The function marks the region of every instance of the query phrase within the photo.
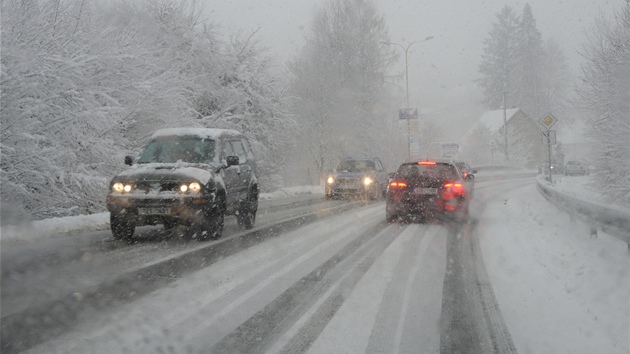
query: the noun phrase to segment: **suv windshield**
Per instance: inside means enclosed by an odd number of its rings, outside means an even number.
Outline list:
[[[211,163],[215,162],[215,141],[211,139],[195,137],[196,136],[174,136],[170,137],[165,137],[153,140],[146,146],[137,163],[174,163],[178,161],[192,163]]]
[[[375,169],[374,162],[367,160],[347,160],[340,162],[340,163],[337,169],[340,172],[358,172],[374,170]]]

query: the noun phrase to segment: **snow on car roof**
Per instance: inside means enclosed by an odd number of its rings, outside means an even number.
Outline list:
[[[199,128],[191,127],[184,127],[180,128],[166,128],[158,130],[152,135],[152,139],[165,136],[197,136],[201,138],[216,139],[223,135],[240,135],[241,133],[235,130],[227,129]]]

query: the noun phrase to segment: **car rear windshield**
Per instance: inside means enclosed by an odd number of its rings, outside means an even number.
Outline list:
[[[365,160],[344,160],[346,161],[341,161],[336,171],[343,172],[361,172],[365,171],[374,170],[375,166],[373,161]]]
[[[422,177],[449,180],[458,178],[458,174],[456,169],[453,165],[447,164],[438,164],[432,165],[406,164],[400,166],[397,172],[397,174],[405,178],[415,178]]]
[[[216,163],[215,140],[193,136],[168,136],[152,140],[145,148],[140,157],[137,163],[174,163],[178,161],[192,163]]]

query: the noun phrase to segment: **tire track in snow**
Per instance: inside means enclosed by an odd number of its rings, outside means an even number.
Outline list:
[[[444,281],[442,304],[442,327],[440,343],[440,353],[517,353],[509,331],[503,320],[499,307],[489,282],[479,244],[478,235],[475,231],[476,223],[465,224],[460,230],[455,229],[448,235],[447,260],[447,269]],[[476,215],[481,215],[489,199],[500,197],[505,191],[517,188],[522,188],[532,184],[532,180],[520,181],[516,180],[513,185],[503,185],[499,188],[490,191],[476,207]]]
[[[354,287],[381,254],[397,238],[384,231],[393,229],[383,221],[347,245],[334,256],[300,280],[269,304],[210,349],[211,352],[240,352],[255,353],[266,352],[276,341],[322,299],[324,300],[304,326],[305,330],[301,332],[285,346],[282,351],[291,352],[305,352],[343,303],[346,293],[351,292]]]
[[[428,248],[436,234],[442,229],[439,225],[418,225],[418,227],[424,227],[422,235],[414,235],[405,246],[405,252],[399,260],[394,272],[395,275],[400,275],[389,280],[388,288],[383,297],[375,323],[372,329],[367,348],[368,353],[378,353],[401,352],[401,345],[405,330],[404,326],[409,314],[411,294],[423,296],[423,293],[415,293],[413,286],[417,279],[421,264]]]

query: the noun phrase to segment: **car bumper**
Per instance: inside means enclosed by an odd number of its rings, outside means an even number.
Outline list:
[[[388,195],[386,202],[386,212],[390,215],[397,215],[401,216],[408,215],[414,215],[428,217],[435,217],[439,218],[453,216],[461,214],[462,210],[465,210],[467,205],[464,199],[458,198],[448,200],[444,200],[436,196],[430,197],[416,197],[406,198]]]
[[[376,187],[376,185],[372,184],[366,187],[363,184],[359,185],[334,185],[326,187],[326,196],[340,196],[363,195],[371,195]]]
[[[107,200],[107,208],[110,212],[112,217],[119,216],[131,221],[135,221],[136,226],[161,224],[170,223],[188,225],[197,222],[203,221],[207,216],[211,214],[213,198],[201,196],[195,197],[163,197],[147,198],[127,196],[116,196],[108,195]]]

